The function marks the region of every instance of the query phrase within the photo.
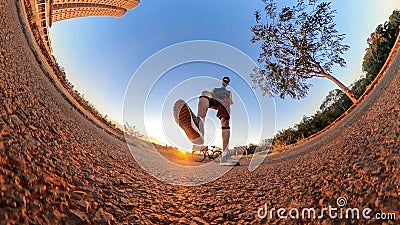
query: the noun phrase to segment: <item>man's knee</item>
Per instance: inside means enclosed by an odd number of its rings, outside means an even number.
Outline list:
[[[229,119],[223,118],[221,118],[221,127],[229,127]]]
[[[210,107],[211,103],[211,101],[210,101],[212,97],[210,92],[206,91],[203,91],[201,97],[200,95],[199,100],[204,102],[207,101],[208,103],[208,107]]]
[[[206,96],[210,98],[212,98],[211,92],[207,91],[202,91],[202,95],[201,93],[202,96]]]

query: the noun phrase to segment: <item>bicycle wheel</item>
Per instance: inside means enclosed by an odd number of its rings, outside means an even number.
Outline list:
[[[215,151],[214,150],[211,156],[211,159],[215,162],[219,162],[220,160],[220,156],[222,155],[222,151],[218,150]]]
[[[206,156],[204,151],[198,150],[193,150],[192,153],[192,159],[196,162],[200,162],[204,161],[204,160]]]

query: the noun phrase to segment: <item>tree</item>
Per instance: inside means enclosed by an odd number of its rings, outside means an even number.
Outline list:
[[[256,149],[258,146],[254,144],[250,143],[248,147],[247,152],[249,154],[254,154]]]
[[[385,46],[388,41],[383,35],[384,30],[382,25],[379,25],[376,29],[374,33],[371,34],[367,41],[368,47],[364,56],[362,67],[367,74],[367,79],[372,81],[379,72],[380,69],[383,65],[385,61],[390,50]]]
[[[368,46],[364,55],[362,67],[364,72],[366,72],[366,79],[371,82],[377,75],[384,64],[396,39],[398,33],[400,22],[400,10],[395,10],[389,18],[389,20],[383,24],[378,25],[374,32],[370,36],[367,40]]]
[[[323,112],[328,110],[334,105],[338,105],[343,112],[347,110],[348,107],[344,104],[343,99],[343,95],[344,95],[342,91],[338,89],[333,89],[335,90],[330,91],[323,101],[320,107],[320,110]]]
[[[138,130],[137,132],[136,126],[133,126],[131,125],[127,122],[126,121],[124,125],[125,133],[126,135],[137,138],[142,138],[143,136]]]
[[[304,0],[298,0],[296,5],[278,10],[277,5],[273,0],[263,0],[265,4],[265,23],[262,22],[262,15],[260,11],[255,11],[256,23],[258,23],[250,28],[253,33],[251,43],[261,42],[261,46],[262,52],[259,57],[258,61],[262,66],[256,67],[251,75],[253,82],[260,87],[263,92],[271,95],[278,94],[282,99],[287,95],[293,98],[299,99],[306,96],[311,85],[305,82],[309,79],[315,77],[321,77],[326,78],[332,81],[355,103],[357,100],[350,90],[331,74],[334,64],[345,68],[346,63],[342,54],[349,49],[349,45],[341,44],[346,34],[339,34],[335,27],[334,16],[336,11],[331,9],[331,4],[327,2],[321,2],[318,0],[308,0],[307,4]]]
[[[323,101],[319,110],[311,117],[304,116],[302,120],[292,128],[285,129],[278,132],[274,137],[272,142],[275,149],[279,149],[289,144],[292,144],[310,136],[323,129],[334,121],[348,109],[352,104],[351,100],[339,89],[336,89],[329,92],[329,93]],[[378,26],[368,39],[368,45],[364,58],[363,69],[365,65],[367,74],[350,85],[351,92],[358,97],[362,95],[372,80],[377,74],[383,65],[394,44],[399,31],[400,19],[400,10],[395,10],[387,22]]]

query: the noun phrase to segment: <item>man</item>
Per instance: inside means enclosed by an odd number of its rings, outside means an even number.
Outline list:
[[[202,94],[199,98],[198,107],[198,112],[196,117],[184,100],[178,100],[174,106],[174,117],[179,126],[183,129],[188,137],[194,145],[192,149],[203,148],[204,140],[204,123],[208,108],[217,110],[217,117],[220,119],[222,132],[223,151],[221,165],[229,165],[227,166],[240,165],[237,161],[232,159],[229,154],[228,147],[230,136],[230,128],[229,124],[230,118],[230,106],[233,104],[232,99],[232,93],[226,89],[230,82],[230,77],[224,77],[220,88],[215,88],[210,91],[203,91]]]

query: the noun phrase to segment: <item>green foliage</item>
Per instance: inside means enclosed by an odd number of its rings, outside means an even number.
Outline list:
[[[330,124],[346,111],[352,104],[349,98],[339,89],[331,90],[322,103],[319,110],[313,116],[309,117],[304,116],[302,120],[292,128],[285,129],[278,132],[273,139],[273,148],[280,148],[290,144],[294,144],[301,140],[310,136],[323,129]],[[364,56],[363,69],[366,73],[366,77],[361,78],[351,85],[351,91],[355,96],[360,97],[365,91],[367,87],[376,76],[386,60],[390,51],[394,44],[398,33],[400,22],[400,11],[395,10],[387,22],[377,27],[374,33],[372,33],[368,39],[368,47]]]
[[[328,2],[321,2],[318,0],[298,0],[296,5],[279,9],[273,0],[264,0],[265,5],[265,15],[257,10],[255,14],[257,25],[250,27],[253,34],[251,41],[252,43],[261,42],[261,47],[262,51],[258,60],[260,67],[256,67],[251,75],[253,82],[266,94],[277,94],[282,98],[288,96],[298,99],[302,98],[306,96],[311,85],[305,81],[313,77],[325,77],[331,73],[332,66],[337,65],[344,67],[346,63],[342,55],[350,47],[341,43],[346,35],[339,34],[335,27],[334,16],[336,11],[331,9],[331,4]],[[261,18],[265,16],[265,21]]]
[[[383,66],[394,43],[399,29],[400,21],[400,10],[395,10],[389,18],[389,20],[383,24],[380,24],[370,36],[367,40],[368,46],[364,58],[362,66],[364,72],[366,72],[366,79],[371,82],[376,76],[379,72],[380,68]]]
[[[249,144],[247,151],[248,154],[254,154],[255,151],[258,146],[258,145],[253,144]]]

